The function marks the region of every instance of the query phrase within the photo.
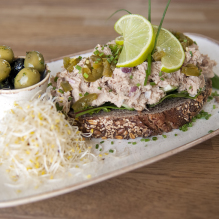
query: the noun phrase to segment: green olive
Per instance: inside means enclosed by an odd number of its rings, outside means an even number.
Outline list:
[[[184,67],[183,65],[182,69],[182,73],[183,73],[187,76],[199,76],[200,75],[200,71],[197,66],[196,66],[192,64],[188,64]]]
[[[13,63],[12,62],[14,59],[14,54],[12,50],[9,46],[2,45],[1,47],[0,45],[0,58],[5,60],[9,62],[9,63]]]
[[[78,112],[83,110],[87,108],[91,105],[92,101],[97,99],[98,98],[98,94],[94,93],[93,94],[89,94],[83,97],[77,101],[72,105],[72,109],[73,108],[75,112]]]
[[[3,59],[0,59],[0,82],[1,82],[6,79],[9,75],[11,70],[11,67],[9,63],[7,63],[9,62]]]
[[[39,82],[40,80],[40,74],[36,69],[32,68],[23,68],[17,75],[14,80],[14,85],[15,89],[18,89],[28,87],[33,85]]]
[[[26,52],[26,55],[24,63],[24,67],[26,68],[30,67],[31,68],[35,68],[38,72],[43,73],[45,69],[45,67],[44,58],[42,54],[37,51],[29,51],[31,52]]]

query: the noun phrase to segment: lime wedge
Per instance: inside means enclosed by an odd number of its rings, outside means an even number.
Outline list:
[[[117,67],[133,67],[138,65],[144,62],[147,58],[148,54],[152,51],[154,44],[154,33],[153,28],[151,24],[147,19],[140,15],[132,14],[128,14],[130,15],[125,15],[123,16],[115,23],[114,28],[116,32],[123,36],[124,40],[123,48],[118,60]]]
[[[165,52],[165,57],[164,55],[161,59],[162,64],[161,69],[161,71],[169,73],[174,72],[180,69],[183,64],[185,58],[185,54],[183,48],[181,44],[178,40],[172,33],[167,30],[163,28],[161,28],[158,38],[156,46],[156,49],[158,52],[163,51]],[[157,26],[153,26],[155,35],[155,37],[158,29],[158,27]]]
[[[123,45],[124,44],[124,40],[123,36],[120,36],[116,38],[115,41],[117,45]]]

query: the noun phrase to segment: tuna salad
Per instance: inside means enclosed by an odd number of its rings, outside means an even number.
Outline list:
[[[128,67],[116,68],[116,62],[123,46],[117,45],[114,40],[104,45],[98,44],[90,57],[64,58],[64,67],[62,72],[57,73],[56,77],[52,77],[50,85],[54,88],[51,89],[52,95],[57,97],[58,106],[66,113],[70,112],[70,107],[79,101],[80,99],[88,97],[89,105],[93,107],[101,106],[106,103],[111,103],[119,108],[122,107],[139,111],[145,110],[149,106],[157,103],[171,91],[178,92],[184,92],[191,97],[195,97],[199,92],[205,88],[205,78],[210,78],[214,76],[213,71],[213,67],[217,64],[206,55],[201,54],[199,50],[198,45],[194,42],[184,48],[185,54],[185,59],[182,67],[177,71],[170,73],[165,73],[160,70],[162,64],[160,60],[153,60],[151,67],[151,73],[148,78],[146,86],[144,86],[145,72],[148,67],[147,61],[137,66],[129,68]],[[192,69],[197,72],[197,76],[190,76],[187,72]]]

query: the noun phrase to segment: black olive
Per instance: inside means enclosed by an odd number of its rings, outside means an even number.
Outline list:
[[[9,78],[6,78],[5,80],[0,83],[0,89],[14,89],[14,87],[13,82],[12,84]]]
[[[19,58],[14,61],[13,62],[11,65],[11,71],[9,77],[10,82],[13,84],[14,84],[14,79],[17,75],[24,67],[24,60],[26,59],[22,58]]]

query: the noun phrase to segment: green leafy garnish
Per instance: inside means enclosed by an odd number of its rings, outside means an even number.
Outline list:
[[[113,109],[119,109],[124,110],[124,109],[132,111],[135,109],[133,108],[128,108],[123,106],[119,108],[120,107],[118,107],[113,104],[107,103],[99,107],[91,107],[82,111],[76,112],[75,115],[76,118],[80,116],[85,114],[89,114],[92,115],[92,114],[100,112],[102,110],[106,112],[110,112]]]
[[[150,105],[149,106],[149,107],[153,107],[157,105],[162,102],[163,102],[163,100],[171,98],[177,98],[182,97],[192,99],[196,99],[197,97],[201,92],[202,91],[198,92],[198,94],[194,97],[188,96],[190,95],[186,92],[176,93],[172,93],[163,97],[160,101],[154,104]]]
[[[219,89],[219,76],[215,74],[214,75],[213,79],[212,77],[211,79],[212,83],[212,87],[216,89]]]

